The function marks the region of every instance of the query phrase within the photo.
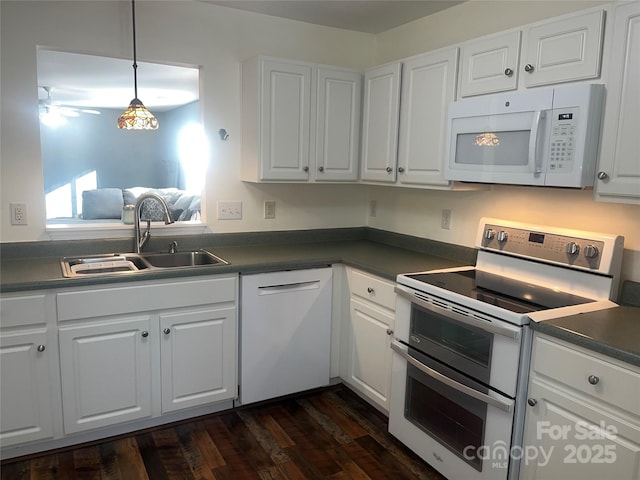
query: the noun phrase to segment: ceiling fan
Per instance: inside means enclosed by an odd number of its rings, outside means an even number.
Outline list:
[[[45,86],[41,87],[46,92],[47,98],[39,100],[39,110],[41,122],[51,126],[56,126],[66,122],[66,117],[77,117],[82,113],[98,115],[102,112],[97,110],[65,106],[55,102],[51,99],[51,93],[54,87]]]

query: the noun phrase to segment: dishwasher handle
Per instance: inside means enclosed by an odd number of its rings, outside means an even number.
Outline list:
[[[305,281],[271,285],[264,285],[258,286],[258,295],[266,295],[297,292],[300,291],[311,290],[320,288],[321,280],[314,280],[310,281]]]

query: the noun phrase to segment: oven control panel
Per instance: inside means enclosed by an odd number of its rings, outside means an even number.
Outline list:
[[[481,248],[483,248],[544,261],[548,261],[569,266],[576,266],[596,270],[600,268],[600,264],[605,246],[605,241],[595,238],[568,235],[488,223],[483,227]]]

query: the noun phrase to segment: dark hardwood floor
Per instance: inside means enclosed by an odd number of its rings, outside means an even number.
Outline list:
[[[0,465],[1,480],[27,480],[55,479],[70,480],[207,479],[230,480],[253,479],[325,479],[340,480],[371,479],[444,480],[439,474],[387,433],[386,418],[345,387],[340,385],[323,390],[273,402],[231,410],[90,445],[59,451],[45,455],[6,461]]]

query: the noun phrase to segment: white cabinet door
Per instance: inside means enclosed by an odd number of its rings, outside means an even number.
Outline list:
[[[358,177],[360,133],[362,78],[361,73],[323,67],[318,67],[317,72],[317,86],[315,156],[315,170],[314,177],[316,181],[356,181]]]
[[[0,444],[4,447],[24,442],[49,438],[53,436],[53,412],[52,408],[51,381],[49,372],[50,362],[57,362],[57,358],[51,358],[51,349],[47,349],[47,337],[45,328],[31,333],[7,334],[0,335],[0,391],[1,419]]]
[[[403,62],[402,73],[401,113],[398,156],[398,182],[405,184],[432,185],[449,185],[449,181],[444,179],[444,169],[448,106],[455,98],[455,82],[457,71],[458,48],[454,48],[415,57]]]
[[[361,180],[391,183],[396,182],[397,146],[398,140],[401,63],[395,63],[368,70],[365,74],[362,137],[362,155]]]
[[[161,373],[162,407],[163,413],[236,397],[236,307],[222,307],[182,312],[160,314],[161,344]]]
[[[135,317],[123,318],[115,322],[60,328],[59,337],[63,399],[64,429],[66,434],[88,430],[113,424],[151,416],[151,344],[150,315],[141,315]]]
[[[599,169],[597,177],[597,199],[601,200],[628,203],[640,203],[640,135],[638,135],[640,122],[640,1],[617,6],[614,12],[613,23],[613,37],[609,78],[607,84],[607,95]]]
[[[261,64],[261,77],[260,124],[262,131],[260,137],[262,142],[260,147],[261,173],[261,180],[308,180],[310,144],[311,94],[312,67],[308,65],[269,60],[264,60]]]
[[[393,315],[374,308],[359,300],[351,298],[351,331],[350,354],[348,362],[348,383],[384,410],[389,411],[389,401],[391,362],[390,336],[388,332],[394,321]]]
[[[604,11],[599,11],[567,16],[560,19],[540,23],[529,28],[526,32],[524,40],[521,66],[524,85],[528,87],[581,80],[598,77],[600,72],[604,24]]]
[[[461,49],[460,86],[460,93],[462,97],[513,90],[517,89],[518,81],[521,31],[513,31],[485,38],[463,45]]]
[[[527,407],[523,445],[525,451],[538,457],[522,460],[520,480],[562,480],[572,478],[584,480],[599,480],[607,478],[619,480],[637,480],[640,476],[640,425],[627,421],[622,421],[611,414],[610,410],[600,409],[564,390],[534,379],[529,383],[528,400],[535,405]]]

